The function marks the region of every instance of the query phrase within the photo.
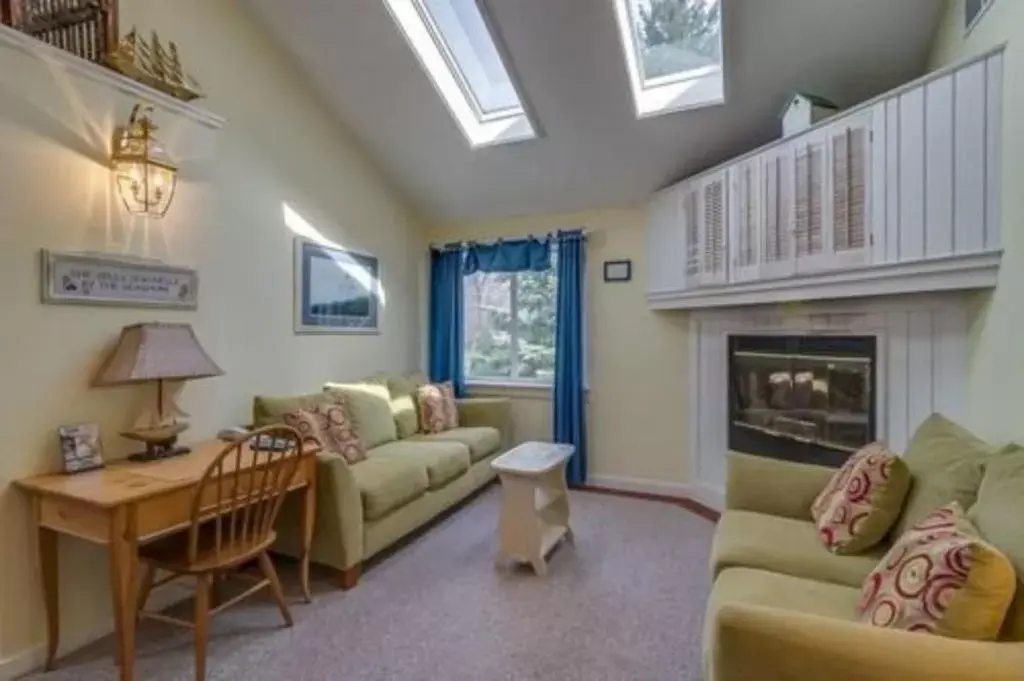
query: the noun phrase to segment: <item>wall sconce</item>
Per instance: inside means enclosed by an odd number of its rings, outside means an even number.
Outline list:
[[[127,210],[133,214],[159,218],[165,215],[174,196],[178,168],[159,142],[152,134],[157,128],[150,118],[154,107],[136,104],[133,109],[127,125],[115,129],[111,159],[119,191]]]

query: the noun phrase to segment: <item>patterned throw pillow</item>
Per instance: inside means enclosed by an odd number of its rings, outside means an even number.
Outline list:
[[[865,580],[858,609],[861,621],[874,626],[931,633],[970,640],[995,640],[1014,594],[1016,579],[1013,567],[1002,553],[981,539],[957,501],[937,509],[901,536],[891,550]]]
[[[813,520],[818,523],[832,502],[834,496],[844,489],[854,468],[862,457],[866,455],[865,450],[863,449],[850,456],[844,464],[839,468],[816,498],[812,504],[811,513]]]
[[[904,462],[880,443],[871,443],[860,450],[852,457],[854,465],[836,474],[841,479],[839,487],[820,511],[816,523],[820,537],[828,550],[840,555],[856,554],[873,546],[882,540],[897,520],[904,500],[910,487],[910,474]]]
[[[318,404],[308,409],[295,411],[284,415],[285,424],[296,429],[304,439],[311,438],[315,440],[327,451],[341,455],[350,465],[366,459],[366,451],[354,426],[354,422],[344,401],[338,396],[334,396],[333,401]]]
[[[438,384],[428,384],[421,386],[417,389],[417,401],[419,412],[421,429],[427,433],[438,433],[458,427],[458,415],[453,386],[450,381]]]

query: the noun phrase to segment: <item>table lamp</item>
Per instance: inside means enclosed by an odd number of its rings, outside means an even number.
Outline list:
[[[133,460],[154,460],[187,453],[190,449],[176,444],[177,436],[188,428],[188,424],[178,418],[189,416],[175,404],[173,397],[164,395],[164,381],[182,381],[223,375],[222,371],[201,346],[189,324],[152,322],[132,325],[123,328],[116,348],[100,369],[93,382],[96,387],[155,381],[157,390],[156,408],[147,408],[130,430],[120,433],[123,437],[142,442],[147,446],[145,451],[128,457]]]

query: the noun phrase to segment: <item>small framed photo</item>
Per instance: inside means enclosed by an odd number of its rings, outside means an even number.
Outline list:
[[[77,473],[104,467],[100,437],[99,427],[96,423],[85,423],[80,424],[60,426],[58,430],[65,473]]]
[[[632,274],[631,269],[631,260],[604,261],[604,282],[627,282],[631,281]]]
[[[251,448],[255,451],[261,451],[280,452],[288,450],[295,445],[294,439],[286,437],[277,437],[266,434],[259,434],[251,443]]]

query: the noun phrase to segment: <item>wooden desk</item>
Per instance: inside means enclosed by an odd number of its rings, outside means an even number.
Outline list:
[[[46,669],[52,670],[59,642],[58,570],[57,538],[59,534],[71,535],[108,547],[117,654],[121,681],[133,681],[134,643],[139,572],[137,545],[170,532],[187,528],[190,522],[192,496],[196,485],[209,465],[227,444],[214,440],[194,445],[192,453],[176,458],[146,463],[118,462],[100,470],[75,475],[49,474],[16,481],[15,485],[31,495],[38,536],[41,577],[47,617],[47,648]],[[309,584],[309,556],[315,511],[316,449],[307,447],[290,490],[300,490],[303,497],[301,522],[302,544],[300,579],[306,602],[311,600]],[[230,479],[252,469],[252,452],[245,448],[239,468],[235,469],[233,456],[226,461],[224,477]]]

